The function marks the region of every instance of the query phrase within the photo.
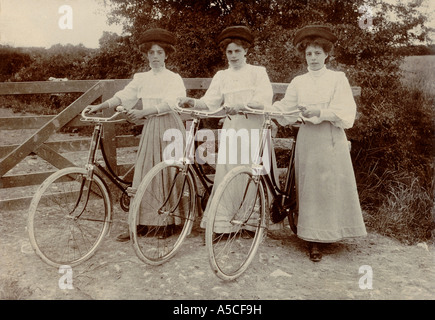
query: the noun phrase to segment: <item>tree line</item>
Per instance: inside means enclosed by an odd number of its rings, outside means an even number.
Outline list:
[[[0,47],[0,81],[46,81],[50,77],[74,79],[102,79],[131,78],[134,73],[147,70],[148,66],[138,46],[141,34],[150,27],[160,27],[172,31],[178,39],[177,50],[166,66],[186,77],[212,77],[218,70],[226,67],[226,61],[215,40],[220,31],[230,25],[247,25],[255,35],[255,45],[249,50],[248,59],[250,63],[266,66],[271,82],[290,82],[293,77],[307,70],[293,48],[292,39],[297,29],[309,24],[325,24],[331,26],[339,39],[328,67],[346,72],[351,85],[362,87],[362,96],[357,99],[358,117],[353,128],[346,132],[352,143],[352,155],[363,207],[369,214],[369,222],[375,226],[381,219],[381,208],[392,201],[391,194],[398,194],[398,180],[401,188],[410,181],[418,181],[417,188],[407,192],[427,194],[431,200],[414,197],[412,205],[406,206],[413,211],[412,220],[399,222],[412,232],[406,241],[431,237],[434,226],[433,197],[434,187],[434,93],[428,94],[416,87],[405,86],[401,80],[400,64],[404,55],[434,54],[434,46],[430,44],[429,33],[434,30],[426,26],[428,18],[418,9],[428,1],[420,0],[394,4],[375,0],[340,1],[336,0],[182,0],[174,1],[152,0],[105,0],[110,7],[109,22],[123,22],[123,35],[106,32],[101,36],[99,49],[89,49],[79,45],[56,45],[48,49]],[[403,239],[403,230],[398,226],[391,226],[389,233]]]

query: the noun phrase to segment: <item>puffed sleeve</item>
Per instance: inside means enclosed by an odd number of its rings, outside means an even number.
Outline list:
[[[122,104],[125,108],[130,109],[134,107],[138,101],[139,100],[138,93],[139,95],[140,80],[140,76],[139,74],[135,74],[131,82],[125,86],[122,90],[118,91],[114,96],[119,98],[120,99]]]
[[[256,86],[253,97],[252,96],[251,102],[258,102],[264,105],[265,109],[270,109],[273,99],[273,89],[268,75],[265,67],[258,67],[257,72]]]
[[[356,113],[356,105],[350,85],[347,78],[343,72],[337,72],[337,78],[338,78],[336,82],[333,96],[327,109],[322,109],[320,115],[319,120],[328,121],[332,122],[335,126],[347,129],[352,127],[355,119]]]
[[[182,97],[186,97],[186,90],[183,79],[180,75],[176,73],[172,73],[172,75],[170,79],[167,84],[168,88],[167,86],[166,96],[163,100],[168,104],[171,109],[174,109],[177,104],[177,98]]]
[[[221,105],[223,101],[224,97],[222,91],[221,92],[222,80],[222,71],[218,71],[212,79],[212,80],[209,87],[204,95],[200,100],[206,104],[208,108],[212,111],[218,109]]]
[[[279,101],[273,102],[272,110],[283,112],[288,112],[297,109],[298,103],[297,79],[296,78],[291,81],[286,90],[284,97]],[[291,124],[295,122],[295,117],[289,117],[287,118],[277,118],[278,121],[282,126]]]

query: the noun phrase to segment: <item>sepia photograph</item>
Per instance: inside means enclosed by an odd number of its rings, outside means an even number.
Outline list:
[[[289,311],[289,302],[326,301],[435,300],[435,3],[431,0],[55,0],[0,0],[0,300],[118,300],[139,300],[157,308],[164,317],[265,317]]]

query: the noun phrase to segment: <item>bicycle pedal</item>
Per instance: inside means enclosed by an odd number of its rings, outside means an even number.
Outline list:
[[[137,191],[137,188],[128,187],[126,190],[127,194],[131,197],[134,196]]]

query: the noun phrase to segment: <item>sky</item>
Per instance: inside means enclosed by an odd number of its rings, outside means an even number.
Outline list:
[[[70,44],[77,45],[81,43],[86,47],[91,48],[99,48],[99,40],[105,30],[121,34],[122,30],[121,26],[109,26],[107,23],[107,17],[104,13],[105,7],[102,0],[0,0],[0,44],[16,47],[43,47],[48,48],[55,44]]]
[[[123,28],[119,25],[115,25],[109,26],[107,22],[106,8],[103,0],[0,0],[0,44],[16,47],[43,47],[48,48],[55,44],[66,44],[70,43],[74,45],[82,44],[86,47],[91,48],[99,48],[99,40],[105,30],[121,34]],[[435,0],[426,0],[427,7],[423,9],[425,13],[435,11]],[[435,18],[427,24],[435,29]],[[410,0],[385,0],[389,2],[408,1]]]

